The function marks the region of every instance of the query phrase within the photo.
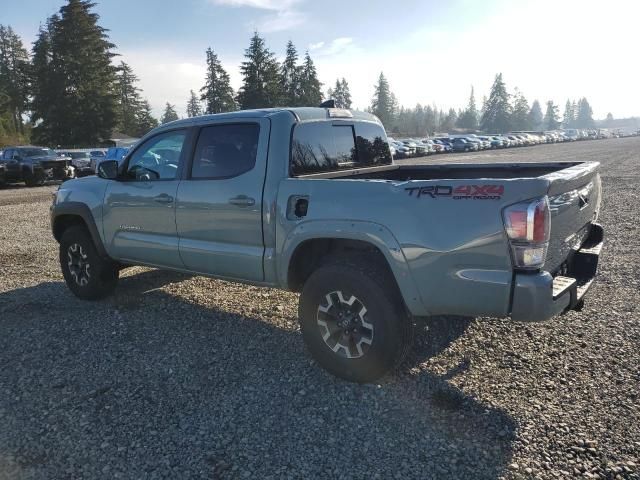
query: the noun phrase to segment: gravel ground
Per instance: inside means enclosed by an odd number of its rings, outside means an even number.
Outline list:
[[[544,324],[515,324],[507,320],[439,318],[420,330],[411,358],[399,373],[375,385],[359,386],[339,381],[315,366],[303,347],[296,319],[297,295],[141,268],[128,269],[114,298],[96,303],[77,301],[63,285],[57,264],[57,247],[48,230],[48,204],[53,187],[0,189],[0,479],[109,478],[575,478],[640,479],[640,348],[640,234],[637,217],[640,212],[640,137],[506,150],[498,152],[430,157],[424,161],[477,161],[600,160],[603,164],[604,199],[601,220],[608,234],[598,281],[581,312],[573,312]]]

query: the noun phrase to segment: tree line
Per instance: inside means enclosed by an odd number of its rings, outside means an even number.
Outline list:
[[[517,87],[509,94],[501,72],[495,78],[488,97],[483,97],[481,109],[477,108],[474,89],[472,86],[468,104],[464,109],[439,109],[435,106],[425,106],[418,104],[413,108],[398,107],[398,103],[384,74],[380,74],[375,89],[375,93],[369,110],[380,118],[387,129],[404,135],[415,136],[451,131],[457,129],[468,131],[482,131],[490,133],[498,133],[514,131],[529,131],[552,130],[560,128],[591,128],[595,126],[592,109],[587,99],[583,97],[577,101],[567,100],[564,116],[560,119],[558,106],[551,100],[547,101],[544,114],[540,102],[536,99],[531,104]]]
[[[41,26],[30,53],[10,26],[0,26],[0,144],[32,141],[39,144],[68,147],[101,144],[116,130],[138,138],[159,124],[179,119],[176,106],[167,102],[160,120],[153,117],[150,102],[145,98],[133,69],[124,61],[116,62],[116,46],[111,42],[94,9],[96,4],[89,0],[69,0]],[[279,62],[262,37],[256,31],[250,40],[240,67],[242,84],[237,93],[231,86],[230,77],[213,48],[204,51],[206,72],[202,87],[190,91],[186,99],[186,112],[189,117],[245,109],[284,106],[318,106],[325,97],[334,99],[339,108],[352,108],[350,86],[345,78],[340,78],[324,92],[314,63],[308,51],[301,58],[292,40],[287,43],[283,61]],[[458,129],[493,131],[556,129],[561,125],[571,128],[587,128],[593,126],[592,110],[586,98],[567,102],[562,120],[553,101],[547,101],[544,115],[537,99],[531,105],[518,89],[508,92],[501,74],[497,74],[489,95],[478,110],[473,87],[466,108],[458,110],[418,105],[414,108],[400,107],[385,75],[380,73],[374,87],[374,94],[367,110],[377,115],[388,130],[413,135]]]

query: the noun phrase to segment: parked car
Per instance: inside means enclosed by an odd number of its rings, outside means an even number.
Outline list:
[[[517,170],[508,164],[395,165],[390,155],[384,130],[377,118],[368,113],[319,108],[244,111],[174,122],[150,131],[122,161],[103,161],[97,175],[69,181],[60,187],[51,206],[51,230],[59,245],[60,266],[67,286],[79,299],[93,300],[110,295],[116,289],[120,270],[130,265],[144,265],[300,292],[299,315],[302,338],[317,363],[335,375],[356,382],[373,382],[400,363],[411,345],[414,318],[429,315],[454,315],[480,317],[510,317],[515,321],[540,321],[581,306],[595,276],[604,230],[597,224],[601,187],[598,162],[581,162],[521,164]],[[349,130],[336,123],[337,117],[349,120]]]
[[[92,169],[90,163],[91,157],[89,152],[83,151],[64,151],[59,153],[58,151],[59,155],[69,158],[75,170],[75,176],[80,177],[94,174],[95,170]]]
[[[65,180],[73,177],[75,173],[70,159],[58,156],[55,151],[45,147],[31,146],[16,146],[14,147],[6,147],[3,152],[2,158],[0,161],[5,167],[5,182],[17,182],[24,181],[27,186],[31,187],[41,185],[48,180]]]
[[[450,144],[451,143],[446,142],[441,139],[437,138],[433,139],[434,144],[437,148],[437,146],[443,147],[438,151],[446,153],[451,153],[453,150]]]
[[[402,143],[398,142],[395,142],[391,145],[395,148],[396,152],[396,158],[402,159],[407,158],[413,157],[413,153],[411,149]]]
[[[453,138],[451,144],[453,150],[457,152],[463,152],[476,151],[480,148],[478,144],[469,140],[465,138],[457,137],[459,138]]]

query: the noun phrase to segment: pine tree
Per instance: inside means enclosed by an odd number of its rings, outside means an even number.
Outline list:
[[[154,118],[152,114],[150,105],[147,100],[142,100],[140,104],[139,109],[137,116],[137,125],[136,129],[132,134],[137,137],[141,137],[149,131],[154,128],[158,126],[158,120]]]
[[[286,54],[285,59],[280,68],[280,80],[282,88],[283,97],[282,104],[294,107],[302,105],[300,97],[301,96],[300,75],[300,69],[298,65],[298,53],[293,43],[290,39],[286,47]]]
[[[481,123],[482,129],[487,132],[505,132],[510,130],[511,105],[504,81],[500,72],[496,76],[490,92],[486,107]]]
[[[382,72],[381,72],[378,79],[378,82],[375,86],[374,96],[370,107],[370,111],[377,116],[385,127],[390,129],[394,122],[398,109],[396,99],[390,88],[388,81]]]
[[[34,45],[32,122],[39,123],[34,129],[34,136],[39,143],[73,146],[94,145],[109,137],[117,122],[117,97],[115,92],[116,68],[111,62],[115,46],[109,40],[105,29],[98,25],[99,16],[91,10],[96,5],[88,0],[68,0],[67,4],[61,7],[59,13],[50,17],[46,28],[42,28]]]
[[[281,103],[282,95],[282,89],[280,83],[280,68],[274,54],[266,46],[264,39],[259,36],[258,32],[255,32],[245,53],[246,60],[242,63],[240,68],[243,78],[243,84],[236,99],[243,109],[275,107]]]
[[[448,112],[440,126],[443,132],[447,132],[453,129],[456,125],[458,116],[454,108],[450,108]]]
[[[575,123],[575,113],[572,102],[569,100],[567,100],[565,106],[564,114],[563,115],[562,126],[565,128],[572,128]]]
[[[514,92],[511,120],[511,130],[524,131],[529,130],[532,128],[529,117],[530,108],[527,100],[517,87]]]
[[[304,64],[300,67],[299,76],[300,100],[301,105],[314,107],[319,105],[322,101],[322,93],[321,89],[322,85],[318,79],[316,69],[308,51],[305,54]]]
[[[345,78],[340,79],[336,79],[335,87],[332,89],[328,89],[327,94],[328,99],[334,99],[336,103],[336,107],[339,108],[351,109],[352,105],[352,100],[350,92],[349,86]]]
[[[186,111],[189,118],[194,117],[202,115],[202,109],[200,101],[193,90],[190,90],[190,96],[187,105]]]
[[[543,119],[543,115],[539,101],[536,99],[532,104],[531,109],[529,113],[529,123],[532,129],[537,130],[542,128]]]
[[[173,121],[178,120],[179,118],[175,109],[175,106],[170,104],[171,103],[167,102],[165,108],[164,112],[161,119],[161,123],[164,124]]]
[[[593,112],[591,107],[585,96],[579,100],[578,105],[577,111],[575,115],[576,119],[576,128],[592,128],[596,125],[593,119]]]
[[[614,118],[611,112],[609,112],[606,117],[605,124],[605,125],[610,127],[613,126],[614,122]]]
[[[6,27],[0,24],[0,115],[4,114],[11,120],[12,126],[6,130],[11,130],[16,137],[24,136],[25,130],[23,120],[23,115],[27,108],[29,88],[29,56],[20,38],[10,26]]]
[[[132,135],[134,131],[138,130],[138,115],[141,100],[140,95],[140,91],[136,84],[138,80],[129,65],[122,61],[119,66],[116,83],[116,90],[118,97],[118,129],[127,135]]]
[[[461,116],[458,119],[457,123],[458,127],[470,130],[476,130],[478,126],[478,113],[475,100],[474,90],[473,86],[472,86],[468,105]]]
[[[555,130],[559,128],[560,124],[558,120],[558,108],[551,99],[547,103],[546,112],[543,121],[544,125],[547,130]]]
[[[341,108],[350,109],[352,108],[352,99],[349,86],[344,76],[340,82],[341,92],[340,104]]]
[[[230,83],[230,77],[223,67],[217,56],[209,46],[206,52],[207,71],[205,84],[201,89],[201,99],[204,103],[204,112],[208,114],[215,114],[237,110],[237,104],[234,97],[234,93]]]

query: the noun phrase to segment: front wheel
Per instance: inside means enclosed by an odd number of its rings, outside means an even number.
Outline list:
[[[405,311],[394,281],[389,273],[370,259],[342,257],[325,263],[313,273],[304,285],[299,306],[299,317],[303,339],[313,358],[325,369],[334,375],[349,381],[364,383],[376,380],[400,364],[411,344],[413,325]]]
[[[98,300],[111,294],[117,286],[119,271],[117,264],[99,255],[91,237],[86,229],[80,226],[74,226],[69,228],[64,232],[60,241],[59,257],[62,273],[68,288],[79,298],[85,300]]]

